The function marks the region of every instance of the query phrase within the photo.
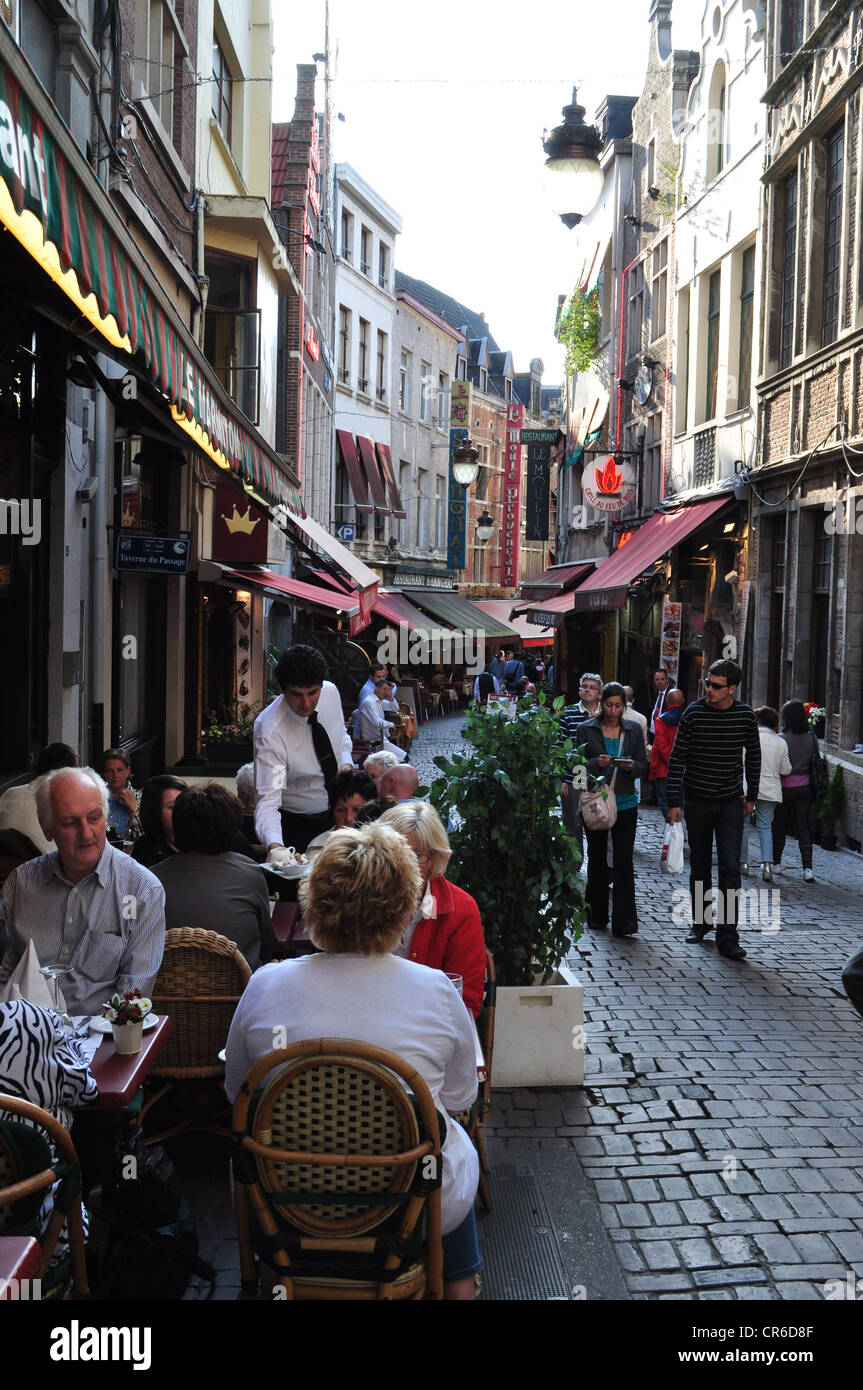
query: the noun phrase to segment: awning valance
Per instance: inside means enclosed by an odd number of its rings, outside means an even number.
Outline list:
[[[657,560],[666,554],[707,521],[728,502],[729,498],[725,496],[667,513],[654,513],[624,545],[597,567],[597,571],[574,592],[575,607],[580,610],[592,609],[601,611],[624,607],[628,586]]]
[[[514,618],[524,618],[530,624],[536,627],[548,627],[555,628],[564,626],[566,614],[576,610],[576,590],[571,590],[545,599],[539,598],[532,603],[520,606],[514,613]]]
[[[522,581],[521,596],[523,600],[547,598],[571,588],[586,576],[595,565],[593,560],[569,564],[557,565],[550,567],[534,578]]]
[[[247,587],[256,589],[274,598],[289,600],[301,608],[347,617],[349,622],[349,635],[353,636],[360,632],[366,624],[362,621],[357,594],[341,594],[334,590],[278,574],[261,567],[230,567],[202,559],[198,564],[197,575],[199,582],[221,584],[230,587]]]
[[[501,623],[513,628],[518,635],[518,645],[525,647],[544,646],[553,643],[555,634],[553,628],[545,627],[541,629],[531,625],[524,615],[510,616],[513,606],[513,599],[497,599],[493,600],[474,600],[475,606],[488,615]]]
[[[427,590],[417,589],[404,591],[411,602],[455,630],[471,634],[483,631],[486,641],[519,638],[516,630],[506,623],[492,617],[458,594]]]
[[[8,31],[0,23],[0,223],[7,228],[108,344],[144,362],[149,380],[164,399],[174,421],[218,466],[234,471],[261,501],[281,503],[296,513],[302,510],[296,479],[226,393],[138,248]]]
[[[332,560],[356,588],[364,627],[370,621],[379,586],[379,576],[357,556],[333,536],[319,523],[312,518],[295,515],[288,518],[307,541],[312,543]]]

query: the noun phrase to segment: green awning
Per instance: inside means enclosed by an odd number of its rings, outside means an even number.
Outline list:
[[[589,432],[584,443],[576,447],[570,455],[565,459],[565,467],[573,466],[581,462],[585,449],[589,449],[593,445],[599,440],[602,434],[602,427]]]
[[[470,633],[484,631],[486,639],[495,641],[519,639],[519,634],[517,630],[486,613],[456,593],[419,589],[402,590],[410,602],[455,630]]]

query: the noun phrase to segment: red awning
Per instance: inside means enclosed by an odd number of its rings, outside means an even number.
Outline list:
[[[555,634],[553,628],[539,628],[530,624],[526,616],[522,614],[511,617],[514,602],[510,599],[481,600],[475,599],[473,605],[497,621],[514,629],[519,635],[521,647],[547,646],[553,643]]]
[[[596,561],[590,560],[567,565],[558,565],[549,568],[536,577],[523,581],[521,587],[521,597],[526,600],[549,597],[572,587],[592,569]]]
[[[595,573],[573,593],[574,606],[577,610],[622,608],[625,604],[627,590],[632,581],[706,522],[731,499],[726,495],[668,513],[656,513],[649,518],[624,546],[599,565]]]
[[[389,446],[378,442],[376,448],[382,474],[386,482],[392,514],[396,518],[405,518],[407,514],[402,501],[392,462],[391,452]]]
[[[539,627],[563,627],[566,613],[572,612],[576,607],[576,597],[579,590],[572,590],[561,594],[554,595],[547,599],[539,599],[515,609],[513,621],[521,617],[526,617],[528,622]]]
[[[375,508],[380,511],[385,512],[389,511],[386,490],[378,464],[374,441],[370,437],[358,436],[357,442],[363,467],[369,484]]]
[[[225,584],[229,586],[254,588],[276,598],[287,598],[301,607],[339,614],[348,618],[350,636],[356,635],[366,625],[362,622],[358,594],[344,594],[267,570],[262,567],[234,568],[203,560],[199,563],[197,574],[199,581]]]
[[[339,451],[347,472],[356,512],[369,513],[372,509],[368,496],[368,484],[357,454],[353,435],[346,431],[337,430],[336,434]]]

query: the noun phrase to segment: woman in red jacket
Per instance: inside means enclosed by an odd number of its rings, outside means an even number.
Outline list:
[[[405,837],[417,857],[423,881],[421,897],[416,916],[407,926],[398,954],[425,965],[462,977],[464,1003],[476,1019],[482,1006],[486,963],[484,937],[478,907],[473,897],[443,877],[452,852],[445,829],[435,810],[426,802],[409,801],[392,808],[382,815],[379,823],[388,824]]]

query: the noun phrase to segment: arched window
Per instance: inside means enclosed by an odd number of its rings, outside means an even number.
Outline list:
[[[726,102],[726,73],[724,63],[718,62],[714,69],[710,86],[707,135],[708,140],[707,161],[707,172],[708,182],[712,181],[722,173],[726,163],[727,121]]]

